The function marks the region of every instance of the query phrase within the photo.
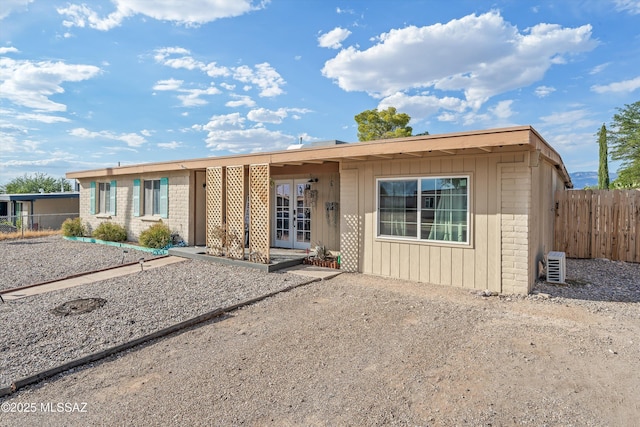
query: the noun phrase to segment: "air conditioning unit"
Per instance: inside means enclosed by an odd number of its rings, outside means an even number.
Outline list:
[[[547,254],[547,282],[561,284],[565,284],[566,274],[566,259],[565,252],[552,251]]]

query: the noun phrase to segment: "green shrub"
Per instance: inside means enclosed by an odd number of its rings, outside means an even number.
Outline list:
[[[82,237],[86,235],[86,229],[79,217],[74,219],[68,218],[63,222],[62,227],[62,232],[63,236],[70,237]]]
[[[139,242],[142,246],[151,248],[160,249],[164,248],[170,243],[171,239],[171,232],[169,228],[166,224],[160,222],[151,226],[147,229],[142,232],[139,237]]]
[[[95,238],[106,241],[118,242],[122,242],[126,241],[127,237],[127,233],[123,226],[110,222],[103,222],[97,226],[92,235]]]

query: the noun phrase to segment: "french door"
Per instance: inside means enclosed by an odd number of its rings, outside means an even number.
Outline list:
[[[310,247],[311,239],[311,211],[310,206],[305,205],[304,191],[310,187],[307,180],[277,180],[275,183],[275,189],[274,193],[275,197],[275,213],[274,217],[275,243],[275,247],[287,248],[306,249]]]

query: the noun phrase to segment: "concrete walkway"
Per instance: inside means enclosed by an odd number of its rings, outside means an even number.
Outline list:
[[[92,283],[110,278],[123,276],[138,272],[142,269],[140,264],[134,264],[132,265],[127,265],[84,275],[56,281],[38,286],[29,287],[2,294],[2,298],[6,301],[9,301],[53,291]],[[185,258],[170,256],[157,258],[144,261],[143,269],[148,270],[175,263],[185,261]]]
[[[10,301],[57,290],[69,288],[92,283],[110,278],[123,276],[139,272],[141,268],[140,264],[134,264],[114,268],[51,282],[43,285],[28,287],[1,294],[4,301]],[[342,273],[340,270],[301,264],[281,271],[315,279],[328,280]],[[143,269],[148,270],[183,261],[187,259],[179,256],[169,256],[165,257],[151,259],[144,262]]]
[[[294,274],[306,277],[319,279],[323,280],[327,280],[332,278],[342,273],[342,271],[337,269],[322,267],[315,266],[311,265],[301,265],[303,264],[285,269],[284,271],[288,273]]]

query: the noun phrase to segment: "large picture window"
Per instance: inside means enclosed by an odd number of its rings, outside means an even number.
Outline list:
[[[378,237],[393,237],[432,241],[463,243],[469,243],[469,176],[456,176],[454,177],[433,177],[382,179],[377,179],[378,201]]]

